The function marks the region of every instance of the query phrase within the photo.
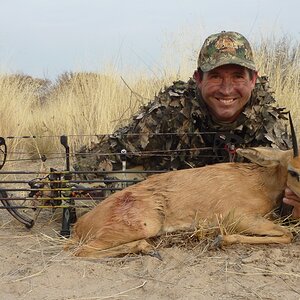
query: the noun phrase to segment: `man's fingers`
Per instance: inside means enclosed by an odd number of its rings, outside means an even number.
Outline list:
[[[292,217],[296,219],[299,219],[300,217],[300,204],[299,199],[297,196],[297,200],[296,200],[289,198],[284,197],[283,200],[284,203],[290,205],[294,207],[292,214]]]
[[[300,202],[294,199],[285,197],[284,196],[283,201],[284,203],[289,205],[296,206],[300,206]]]
[[[290,199],[295,201],[300,202],[300,199],[291,189],[287,188],[286,187],[284,197],[288,199]]]

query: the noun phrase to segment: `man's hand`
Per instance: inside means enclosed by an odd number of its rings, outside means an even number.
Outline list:
[[[285,194],[283,200],[284,203],[290,205],[294,207],[292,213],[292,217],[296,219],[300,218],[300,197],[297,196],[291,189],[287,188],[285,190]]]

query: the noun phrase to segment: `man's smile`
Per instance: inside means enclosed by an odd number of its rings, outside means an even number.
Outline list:
[[[216,98],[217,100],[226,105],[230,105],[232,103],[237,99],[235,98],[226,99]]]

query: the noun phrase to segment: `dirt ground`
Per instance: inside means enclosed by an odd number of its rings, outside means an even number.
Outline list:
[[[300,238],[296,236],[293,244],[287,245],[266,245],[268,246],[236,245],[224,249],[204,250],[202,243],[192,249],[176,246],[159,249],[162,260],[150,256],[134,255],[121,258],[99,259],[94,260],[74,257],[70,252],[63,251],[63,240],[58,237],[61,225],[59,221],[49,221],[51,217],[51,212],[47,212],[39,218],[37,224],[29,230],[12,218],[7,211],[0,209],[0,258],[1,262],[0,277],[0,299],[28,299],[32,300],[53,299],[164,299],[300,299]]]

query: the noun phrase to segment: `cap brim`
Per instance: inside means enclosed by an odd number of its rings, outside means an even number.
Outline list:
[[[207,72],[212,70],[216,68],[224,65],[233,64],[242,66],[254,71],[257,71],[256,67],[253,62],[246,62],[243,60],[237,58],[233,59],[234,58],[229,58],[224,60],[217,62],[219,63],[211,64],[205,64],[199,68],[204,72]]]

